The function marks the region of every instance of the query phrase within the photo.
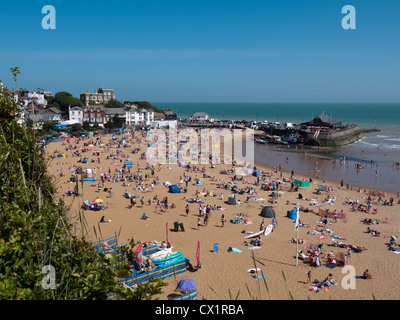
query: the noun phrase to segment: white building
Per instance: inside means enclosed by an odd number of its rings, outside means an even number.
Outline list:
[[[203,112],[195,112],[189,119],[193,121],[197,121],[202,122],[200,121],[205,121],[209,120],[209,117],[207,113]]]
[[[47,99],[46,101],[44,92],[32,91],[34,92],[27,92],[22,96],[19,97],[19,101],[23,103],[22,107],[27,107],[29,103],[34,102],[35,102],[39,105],[43,105],[45,108],[47,105]]]
[[[77,106],[73,107],[74,108],[69,107],[69,119],[70,121],[74,121],[76,123],[80,123],[82,126],[83,122],[83,109]]]
[[[134,109],[126,110],[126,114],[125,119],[127,125],[150,125],[154,120],[154,111],[152,110],[142,109],[138,109],[132,108]]]
[[[171,128],[177,128],[177,120],[157,120],[150,123],[151,128]]]

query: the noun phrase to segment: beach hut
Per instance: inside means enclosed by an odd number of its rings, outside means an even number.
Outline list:
[[[169,188],[169,192],[172,193],[180,193],[179,187],[175,184],[176,185],[171,185]]]
[[[228,198],[228,199],[227,203],[231,205],[235,205],[236,203],[236,201],[235,194],[230,194]]]
[[[275,212],[272,208],[271,206],[265,206],[261,211],[260,216],[268,218],[272,218],[275,217]]]

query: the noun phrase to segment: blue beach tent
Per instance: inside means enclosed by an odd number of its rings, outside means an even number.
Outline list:
[[[257,177],[261,176],[260,172],[256,170],[256,171],[253,172],[253,176],[257,176]]]
[[[292,209],[294,210],[291,210],[289,214],[289,218],[293,220],[296,220],[297,213],[297,209]]]
[[[169,192],[172,193],[180,193],[179,187],[175,184],[176,185],[171,185],[169,188]]]

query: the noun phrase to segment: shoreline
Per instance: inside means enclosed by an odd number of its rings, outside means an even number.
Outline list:
[[[293,170],[299,174],[308,175],[309,177],[335,181],[339,183],[343,179],[345,185],[349,183],[352,187],[371,189],[394,193],[400,192],[400,172],[399,168],[382,165],[373,164],[365,162],[365,168],[358,171],[353,167],[360,162],[352,160],[346,159],[341,166],[338,163],[338,159],[331,154],[326,154],[314,153],[315,150],[309,149],[294,150],[293,148],[288,149],[284,147],[278,148],[271,146],[264,147],[262,146],[255,146],[255,152],[258,156],[255,157],[255,164],[259,166],[264,165],[271,167],[278,167],[280,164],[287,172],[291,171],[289,162],[295,163]],[[381,179],[378,186],[370,185],[371,178]],[[268,152],[269,160],[265,156],[262,160],[263,155],[263,151]],[[317,172],[313,163],[311,163],[317,161],[319,165]],[[339,171],[336,179],[333,177],[335,170]],[[281,157],[291,158],[287,162]],[[373,175],[379,167],[379,174]],[[392,186],[385,188],[382,184],[390,185]],[[306,172],[305,163],[310,171]],[[335,151],[333,150],[321,150],[322,152],[327,151]],[[347,174],[344,178],[343,169]],[[369,170],[366,175],[364,170]],[[335,165],[332,164],[335,159]],[[302,163],[304,167],[300,167]],[[342,176],[341,180],[339,173]],[[393,171],[395,174],[393,177]],[[391,179],[395,179],[393,182]]]

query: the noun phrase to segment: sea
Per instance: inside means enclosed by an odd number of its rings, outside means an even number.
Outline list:
[[[161,102],[152,104],[161,109],[170,109],[175,112],[179,118],[187,118],[195,112],[206,112],[210,118],[220,120],[241,120],[292,123],[296,124],[308,121],[321,114],[326,114],[335,120],[339,120],[343,123],[353,123],[364,129],[378,129],[365,134],[363,138],[351,144],[327,151],[299,147],[295,148],[289,148],[282,146],[277,147],[273,145],[255,144],[255,162],[259,164],[266,164],[286,170],[291,170],[312,176],[339,181],[355,186],[400,192],[400,166],[395,164],[400,162],[400,103],[248,103],[244,102],[224,103],[208,103]]]

